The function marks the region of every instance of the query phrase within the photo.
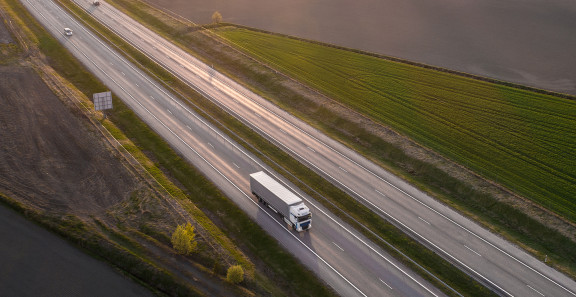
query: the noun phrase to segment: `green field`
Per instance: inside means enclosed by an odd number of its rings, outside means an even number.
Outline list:
[[[332,98],[414,139],[423,145],[429,147],[520,194],[531,199],[571,220],[576,222],[576,101],[514,88],[420,67],[277,35],[263,33],[245,29],[227,27],[219,30],[218,34],[265,62],[275,66],[291,76],[312,86]]]

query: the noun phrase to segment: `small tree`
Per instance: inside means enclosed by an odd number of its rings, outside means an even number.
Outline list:
[[[195,235],[194,228],[189,222],[185,225],[178,225],[172,236],[171,241],[175,250],[180,254],[187,255],[195,251],[197,247],[197,242],[195,239]]]
[[[215,11],[212,16],[212,20],[213,24],[217,24],[221,22],[222,22],[222,15],[217,11]]]
[[[237,284],[243,281],[244,277],[244,272],[241,266],[239,265],[234,265],[229,268],[227,272],[227,281],[232,283]]]

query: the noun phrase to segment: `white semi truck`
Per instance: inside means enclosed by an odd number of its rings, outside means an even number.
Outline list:
[[[293,228],[299,232],[311,229],[311,214],[309,209],[302,201],[302,199],[297,196],[264,172],[260,171],[252,174],[250,174],[250,184],[251,190],[258,200],[260,202],[269,207],[281,215],[286,223],[290,224]]]

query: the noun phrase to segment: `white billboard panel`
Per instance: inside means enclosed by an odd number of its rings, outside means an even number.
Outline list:
[[[95,110],[101,110],[112,109],[112,100],[111,93],[109,90],[108,92],[96,93],[93,94],[93,101],[95,108]]]

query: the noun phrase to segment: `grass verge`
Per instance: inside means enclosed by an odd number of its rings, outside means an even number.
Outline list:
[[[253,278],[254,270],[254,266],[234,244],[230,240],[201,210],[189,201],[188,197],[182,190],[169,180],[162,170],[155,164],[131,141],[124,141],[129,139],[119,130],[116,125],[109,121],[101,121],[103,125],[122,145],[144,168],[154,179],[162,189],[167,191],[171,197],[178,200],[180,204],[194,219],[200,226],[206,230],[215,241],[232,255],[235,263],[242,265],[249,276]],[[207,198],[207,194],[214,194],[205,188],[204,180],[194,180],[195,184],[195,192],[189,194]],[[133,121],[135,115],[126,115],[128,119]],[[116,115],[117,119],[124,119],[123,115]]]
[[[22,50],[16,43],[16,36],[13,37],[12,30],[8,30],[8,33],[12,41],[5,43],[0,43],[0,65],[7,65],[16,61],[18,61],[22,54]],[[0,7],[0,22],[2,22],[0,25],[1,30],[6,30],[8,27],[12,27],[12,24],[9,19],[7,19],[4,12]]]
[[[9,43],[11,44],[0,44],[0,65],[8,65],[19,59],[21,54],[20,48],[17,45]]]

